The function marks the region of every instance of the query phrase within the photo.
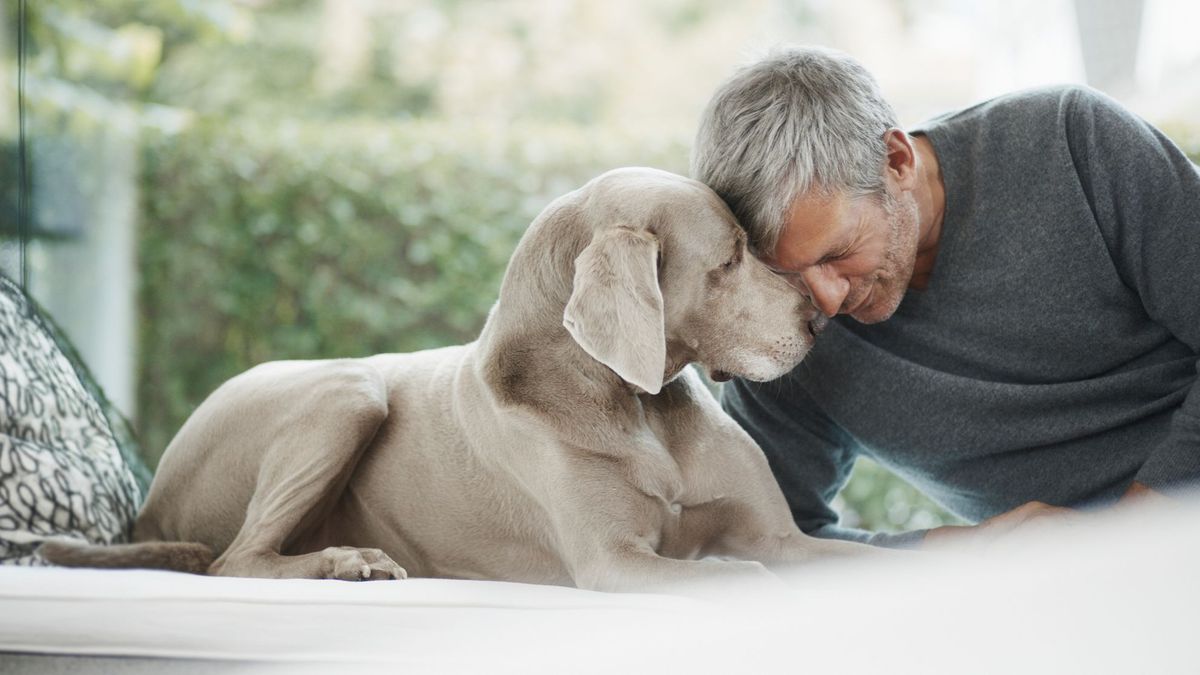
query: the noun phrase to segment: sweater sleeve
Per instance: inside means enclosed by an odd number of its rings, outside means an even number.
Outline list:
[[[856,457],[855,443],[822,413],[803,388],[789,376],[772,382],[758,383],[736,379],[724,385],[721,398],[723,407],[750,435],[762,449],[800,529],[813,536],[850,540],[886,547],[907,547],[919,544],[926,531],[916,531],[894,534],[839,527],[837,514],[829,504],[848,479]]]
[[[1200,170],[1163,134],[1104,95],[1081,87],[1067,93],[1067,140],[1083,188],[1121,279],[1139,296],[1147,316],[1192,351],[1200,374]],[[1195,380],[1172,419],[1167,437],[1151,450],[1134,479],[1155,490],[1170,491],[1200,482],[1200,380]]]

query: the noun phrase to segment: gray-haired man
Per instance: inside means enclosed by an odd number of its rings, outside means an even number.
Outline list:
[[[759,384],[737,380],[726,385],[722,403],[762,446],[802,530],[815,534],[900,546],[962,533],[991,537],[1035,518],[1152,495],[1200,480],[1200,172],[1168,138],[1109,99],[1083,87],[1058,87],[1013,94],[935,119],[906,134],[869,74],[848,56],[820,49],[786,49],[738,72],[718,90],[704,115],[693,152],[692,173],[723,196],[748,232],[756,253],[807,294],[832,321],[805,362],[781,381]],[[829,504],[860,454],[892,468],[952,510],[981,526],[884,535],[840,528]]]

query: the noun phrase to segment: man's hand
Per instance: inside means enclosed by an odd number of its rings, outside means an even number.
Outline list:
[[[1165,495],[1150,488],[1145,485],[1135,481],[1130,486],[1118,502],[1118,506],[1124,506],[1134,504],[1148,504],[1146,503],[1159,504],[1168,503],[1172,500]]]
[[[975,526],[946,526],[933,529],[926,534],[922,547],[934,549],[942,547],[982,547],[1004,538],[1015,532],[1026,532],[1038,526],[1051,525],[1072,525],[1086,520],[1090,514],[1068,508],[1055,506],[1033,500],[1010,511],[990,518]],[[1167,502],[1168,498],[1140,483],[1134,481],[1114,508],[1123,508],[1130,505]]]
[[[1005,537],[1016,531],[1027,531],[1033,526],[1054,523],[1074,523],[1085,517],[1080,511],[1033,501],[986,520],[974,526],[946,526],[933,529],[927,533],[922,544],[922,548],[936,548],[948,546],[959,547],[965,546],[973,548],[987,545]]]

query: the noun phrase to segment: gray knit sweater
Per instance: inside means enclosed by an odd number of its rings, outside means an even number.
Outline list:
[[[945,180],[946,208],[935,268],[925,291],[909,290],[893,318],[870,327],[843,316],[834,320],[804,362],[781,380],[760,384],[736,380],[724,386],[723,405],[762,446],[801,528],[810,533],[900,546],[918,541],[922,532],[886,535],[840,528],[830,503],[859,455],[866,455],[904,476],[954,513],[976,522],[1032,500],[1083,508],[1111,504],[1135,479],[1158,490],[1172,490],[1200,478],[1200,171],[1158,131],[1096,91],[1078,87],[1058,87],[1013,94],[935,119],[915,130],[932,141]]]

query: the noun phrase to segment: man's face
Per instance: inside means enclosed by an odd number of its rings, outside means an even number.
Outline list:
[[[863,323],[876,323],[889,318],[899,306],[913,274],[918,238],[918,213],[911,192],[901,191],[899,197],[848,197],[842,194],[829,196],[814,193],[798,198],[793,204],[776,249],[765,261],[777,271],[786,274],[797,288],[808,294],[817,308],[827,315],[846,314]]]

